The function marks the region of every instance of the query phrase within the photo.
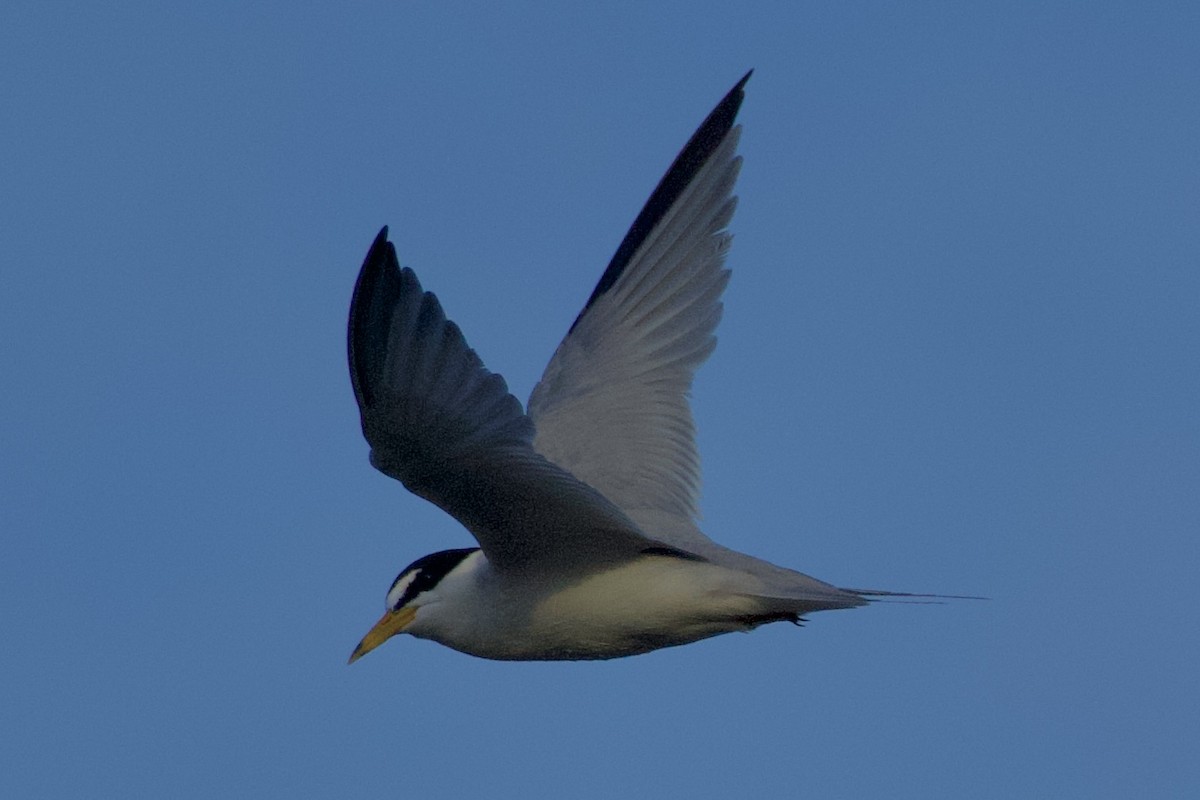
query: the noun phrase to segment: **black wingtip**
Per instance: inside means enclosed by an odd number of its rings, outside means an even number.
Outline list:
[[[753,74],[752,68],[733,87],[703,121],[674,160],[631,226],[571,328],[572,331],[595,301],[613,286],[625,269],[634,254],[702,167],[721,144],[732,129],[738,112],[744,99],[744,86]]]
[[[399,291],[399,265],[394,246],[388,240],[388,228],[385,224],[376,236],[365,258],[355,285],[351,301],[347,333],[347,354],[351,381],[360,409],[364,410],[371,405],[370,389],[372,378],[382,367],[382,355],[386,351],[378,339],[387,328],[378,317],[390,312]]]

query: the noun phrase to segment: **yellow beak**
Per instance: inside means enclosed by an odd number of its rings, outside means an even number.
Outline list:
[[[413,621],[416,611],[414,607],[405,607],[395,611],[387,611],[362,639],[348,659],[351,664],[393,636],[399,633]]]

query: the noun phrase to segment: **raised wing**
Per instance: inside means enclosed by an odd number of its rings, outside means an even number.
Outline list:
[[[688,396],[696,368],[711,354],[722,309],[720,298],[729,278],[723,264],[732,237],[726,231],[737,203],[732,191],[742,161],[735,153],[740,127],[733,127],[749,72],[701,124],[664,176],[628,232],[586,304],[552,358],[529,401],[529,413],[536,426],[535,450],[599,491],[650,534],[682,547],[710,542],[696,527],[700,469]]]
[[[434,294],[423,291],[411,269],[400,269],[386,226],[377,236],[363,264],[352,298],[348,331],[348,350],[351,379],[360,410],[364,435],[371,447],[371,464],[455,517],[475,536],[490,562],[501,569],[569,571],[572,565],[593,569],[600,563],[628,559],[648,549],[662,550],[661,543],[649,540],[606,498],[533,450],[533,425],[500,376],[487,370],[452,321],[447,320]]]

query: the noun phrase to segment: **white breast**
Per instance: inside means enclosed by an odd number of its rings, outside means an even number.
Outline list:
[[[666,646],[683,644],[722,633],[752,628],[762,607],[753,595],[755,579],[747,574],[708,563],[653,555],[564,585],[535,587],[528,577],[512,581],[496,574],[482,557],[473,555],[463,570],[449,576],[439,587],[441,597],[421,608],[408,632],[477,656],[498,659],[601,659],[631,655]]]

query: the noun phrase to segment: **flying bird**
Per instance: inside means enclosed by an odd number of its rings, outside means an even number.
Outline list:
[[[478,657],[509,660],[579,660],[629,656],[778,621],[798,623],[810,612],[857,607],[889,592],[845,589],[721,546],[697,527],[700,468],[688,398],[695,370],[712,354],[729,272],[724,267],[741,158],[736,153],[741,128],[735,124],[748,72],[699,126],[652,193],[551,359],[524,410],[499,374],[489,371],[410,268],[401,268],[385,226],[371,245],[354,288],[348,326],[349,369],[373,466],[456,518],[474,537],[479,547],[440,551],[418,559],[400,573],[386,594],[386,612],[354,649],[351,663],[398,633],[412,634]]]

